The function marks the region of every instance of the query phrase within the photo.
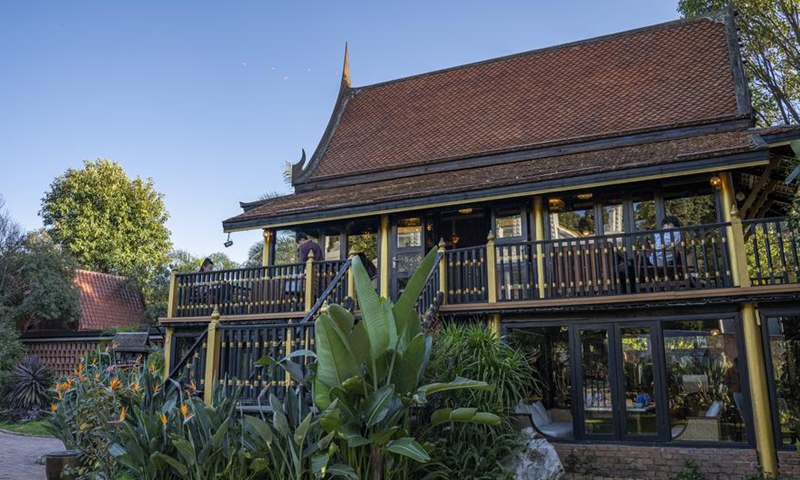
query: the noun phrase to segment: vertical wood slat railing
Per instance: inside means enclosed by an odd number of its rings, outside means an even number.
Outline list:
[[[341,304],[348,295],[346,282],[337,282],[332,290],[326,296],[326,291],[331,284],[336,278],[339,272],[345,264],[350,265],[350,259],[343,260],[327,261],[314,262],[315,272],[316,288],[314,298],[315,302],[324,295],[329,303],[334,303]]]
[[[445,250],[445,256],[447,280],[447,291],[445,295],[446,303],[451,304],[481,303],[487,301],[487,278],[486,245],[474,247]]]
[[[177,364],[171,367],[169,374],[169,378],[185,386],[193,384],[201,391],[205,388],[205,372],[207,347],[206,342],[208,331],[204,329],[202,332],[198,332],[198,336],[190,347]],[[173,341],[177,340],[173,337]]]
[[[255,404],[262,392],[270,392],[281,398],[290,384],[288,378],[282,370],[254,365],[258,360],[266,356],[276,359],[284,358],[288,353],[304,349],[314,350],[315,346],[313,323],[273,322],[269,323],[225,324],[220,325],[221,340],[221,349],[219,369],[219,383],[227,388],[240,388],[240,401],[244,404]],[[297,358],[293,359],[305,369],[309,363],[308,359]]]
[[[177,290],[174,312],[176,317],[209,317],[216,305],[222,315],[273,313],[283,313],[304,310],[306,265],[302,263],[206,272],[176,274]],[[318,262],[325,264],[329,262]]]
[[[441,290],[441,274],[440,263],[444,261],[447,253],[440,249],[436,256],[434,263],[426,278],[425,285],[415,305],[416,310],[420,315],[424,315],[428,310],[432,306],[440,301],[439,296]]]
[[[800,282],[800,244],[797,233],[790,226],[786,218],[770,218],[766,219],[742,220],[750,279],[753,286],[785,284]]]

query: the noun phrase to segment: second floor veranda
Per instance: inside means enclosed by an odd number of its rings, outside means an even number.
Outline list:
[[[799,289],[800,259],[797,236],[784,217],[774,217],[775,212],[745,204],[749,212],[727,212],[720,206],[731,200],[710,186],[707,177],[700,183],[684,180],[684,185],[662,186],[644,185],[626,192],[597,190],[483,204],[470,204],[341,222],[298,227],[312,236],[320,244],[324,258],[298,262],[293,235],[271,230],[265,236],[265,266],[232,270],[175,275],[169,316],[187,319],[209,316],[216,306],[225,318],[301,318],[317,301],[355,302],[348,282],[349,256],[359,254],[366,265],[374,267],[374,283],[383,296],[396,298],[426,252],[435,247],[442,253],[436,267],[429,274],[428,297],[441,290],[441,312],[478,312],[501,307],[544,304],[550,302],[643,301],[659,298],[697,297],[730,293],[741,287]],[[664,219],[678,217],[680,225],[660,228]]]

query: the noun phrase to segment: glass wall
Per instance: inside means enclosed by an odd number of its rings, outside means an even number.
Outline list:
[[[773,396],[777,410],[780,446],[794,446],[800,439],[800,315],[792,316],[768,316],[764,326],[768,340],[768,349],[766,353],[770,359],[767,371],[771,373],[774,386]]]
[[[687,320],[664,322],[663,328],[670,421],[670,432],[672,440],[691,441],[717,441],[740,442],[745,440],[745,405],[737,335],[732,320]]]

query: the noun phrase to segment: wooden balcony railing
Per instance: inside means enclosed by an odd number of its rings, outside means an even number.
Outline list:
[[[445,253],[447,283],[446,304],[481,303],[487,301],[487,272],[486,245],[448,250]]]
[[[745,220],[742,223],[748,260],[748,268],[751,284],[755,286],[797,283],[800,276],[800,256],[798,250],[798,243],[797,234],[790,228],[786,219],[778,218]]]

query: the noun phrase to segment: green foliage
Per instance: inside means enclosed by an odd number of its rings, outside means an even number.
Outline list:
[[[430,460],[429,452],[411,435],[411,410],[426,405],[428,397],[440,392],[456,390],[491,390],[491,385],[459,377],[452,381],[421,385],[430,354],[432,339],[424,334],[419,316],[414,307],[436,255],[435,249],[425,258],[396,303],[378,296],[364,267],[358,257],[354,259],[352,269],[363,318],[357,324],[351,312],[337,305],[332,305],[326,314],[320,315],[315,324],[317,354],[316,373],[313,383],[315,406],[323,410],[320,421],[326,432],[335,434],[343,460],[361,478],[377,479],[402,478],[407,475],[409,460],[424,463]],[[431,418],[452,424],[462,422],[496,425],[502,421],[497,415],[472,408],[435,411]]]
[[[154,274],[156,269],[167,263],[170,246],[170,233],[165,224],[169,216],[164,207],[163,196],[154,190],[152,179],[144,180],[138,178],[131,180],[120,165],[110,160],[100,159],[96,161],[85,161],[83,170],[70,169],[54,180],[42,201],[41,215],[48,232],[56,242],[69,251],[83,268],[126,276],[135,273],[148,277]]]
[[[738,14],[737,25],[742,45],[742,56],[745,61],[745,70],[750,81],[754,107],[761,122],[766,125],[781,123],[800,123],[800,35],[800,4],[795,0],[734,0],[733,3]],[[678,11],[686,17],[703,15],[723,10],[729,0],[678,0]]]
[[[25,349],[19,339],[19,335],[14,325],[9,321],[0,316],[0,406],[2,406],[7,402],[6,397],[6,393],[8,378],[12,369],[22,357]]]
[[[42,362],[35,356],[27,356],[12,370],[9,380],[9,389],[8,400],[11,408],[27,410],[46,407],[49,403],[50,397],[48,390],[52,381],[52,374]]]
[[[432,459],[430,463],[413,465],[410,478],[479,480],[514,479],[514,474],[505,470],[504,464],[525,447],[524,439],[519,433],[497,429],[479,429],[466,427],[459,430],[463,431],[455,435],[435,436],[425,444]]]
[[[216,252],[203,256],[196,256],[184,250],[176,250],[170,253],[170,262],[174,269],[179,273],[186,273],[197,272],[205,258],[210,258],[214,264],[214,268],[223,270],[240,268],[241,265],[230,259],[224,252]]]
[[[667,478],[667,480],[706,480],[706,476],[701,472],[695,463],[691,460],[686,460],[684,463],[684,468],[675,475]]]
[[[0,422],[0,430],[4,430],[28,435],[45,436],[52,436],[50,432],[50,424],[49,420],[37,420],[20,423]]]
[[[76,266],[74,260],[57,245],[52,242],[48,235],[41,232],[34,232],[27,235],[17,248],[5,255],[3,261],[6,265],[6,273],[3,283],[2,305],[1,310],[4,317],[15,324],[18,329],[24,332],[29,328],[43,321],[54,321],[65,324],[78,318],[80,314],[79,296],[73,282]]]

